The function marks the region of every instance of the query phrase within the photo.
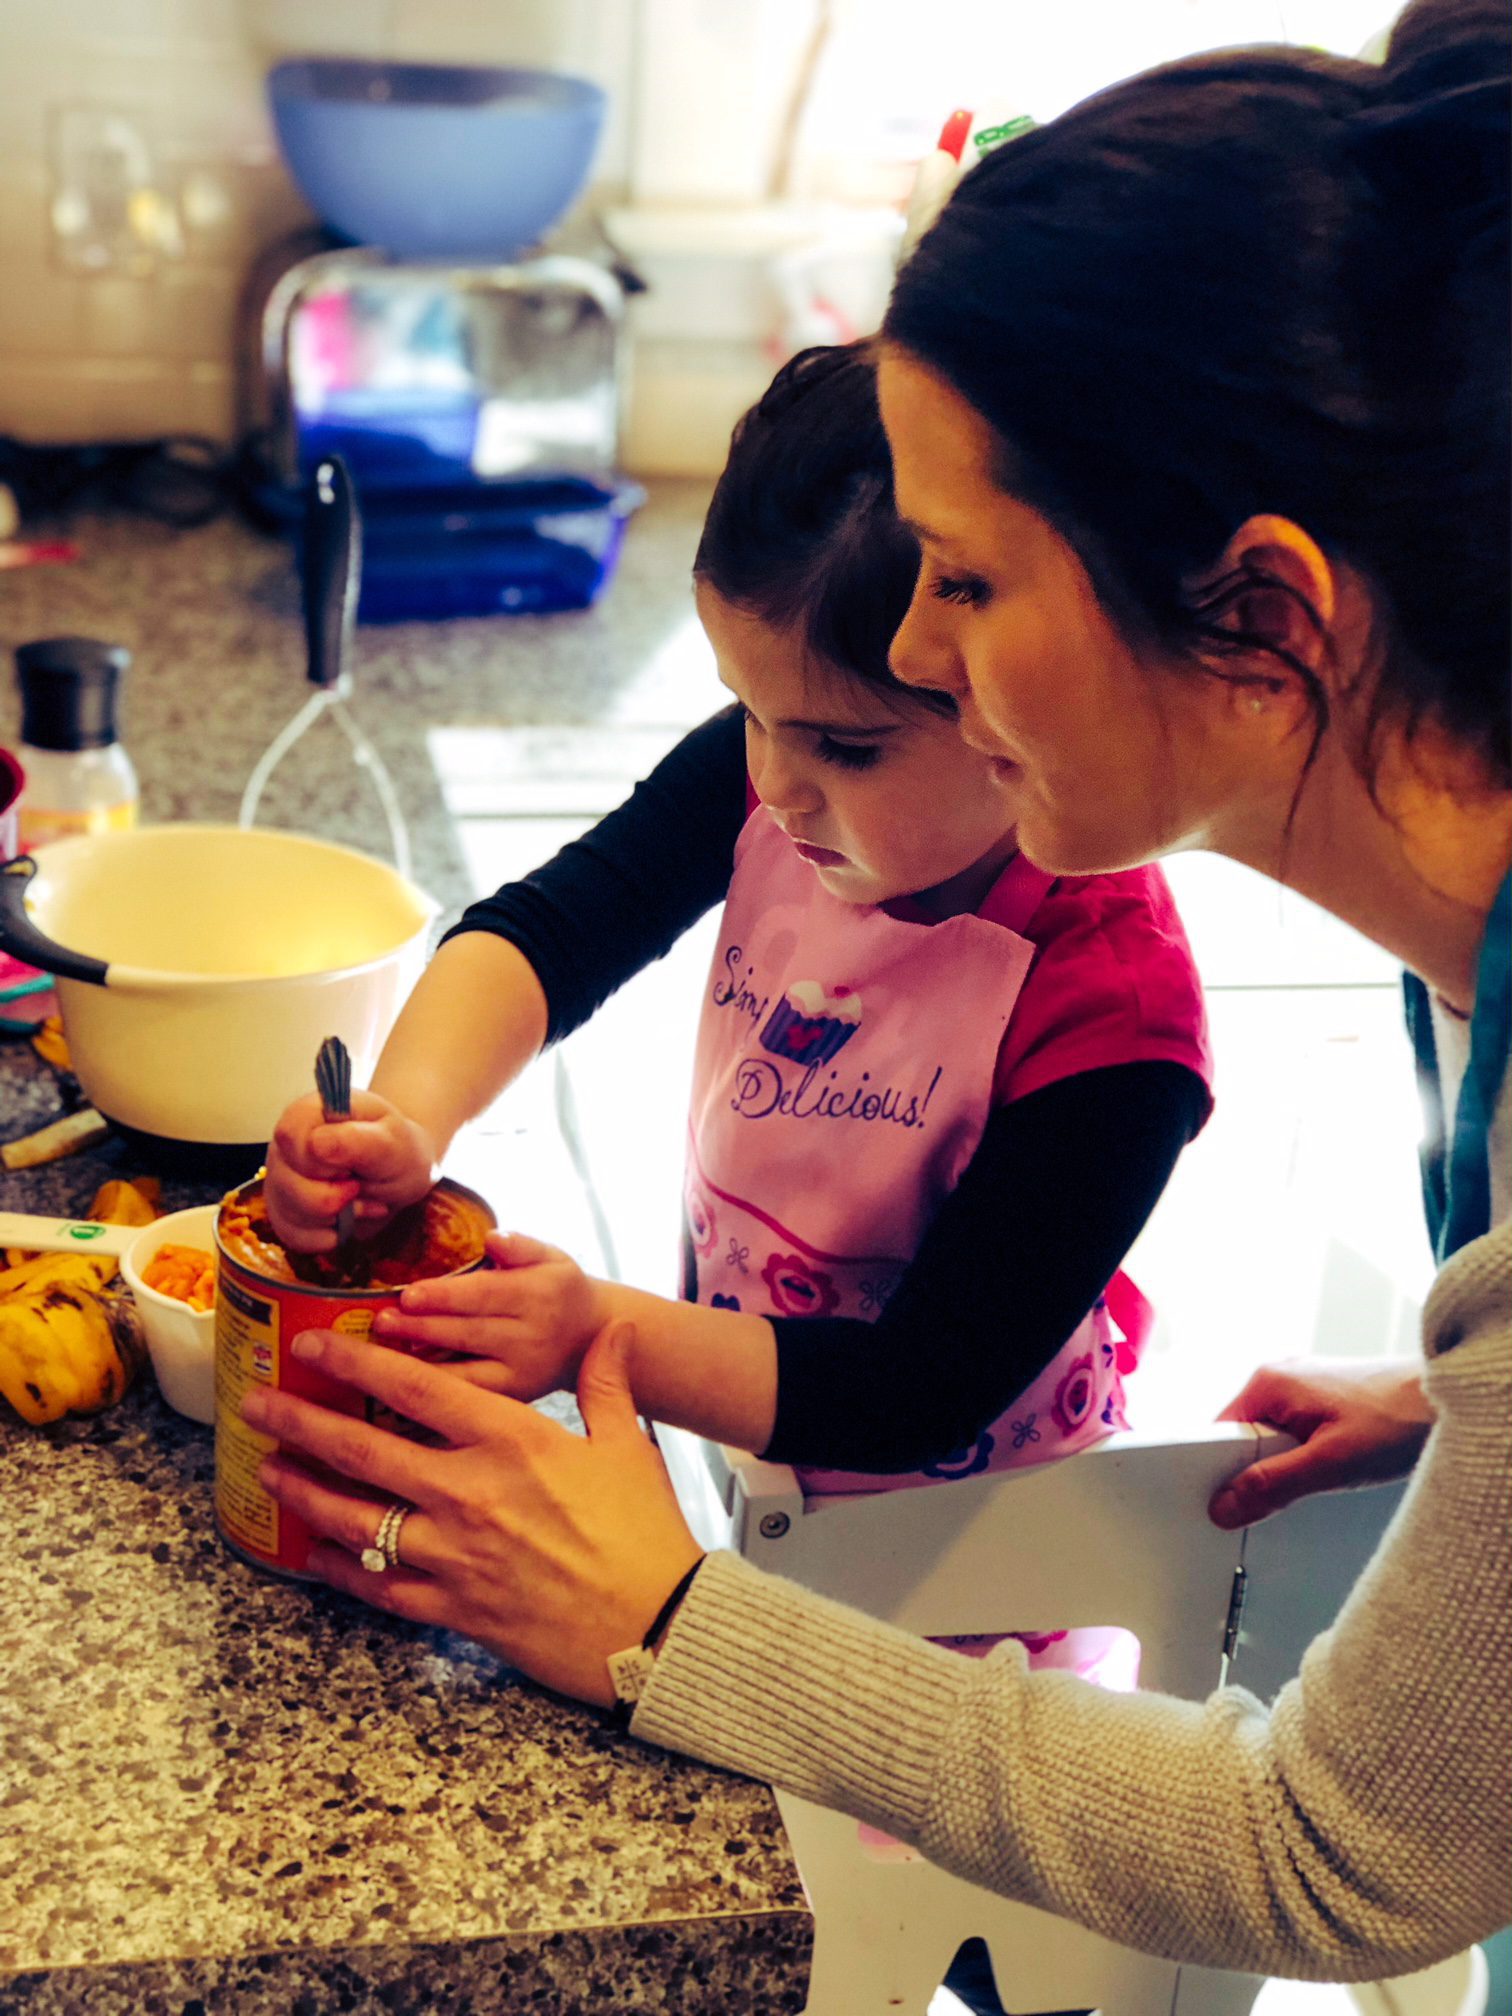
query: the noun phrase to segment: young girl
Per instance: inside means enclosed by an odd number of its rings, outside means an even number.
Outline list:
[[[313,1097],[290,1107],[270,1148],[267,1194],[275,1225],[291,1246],[320,1250],[345,1203],[371,1224],[423,1192],[458,1126],[484,1108],[545,1042],[564,1036],[721,897],[725,907],[693,1063],[682,1303],[585,1276],[566,1256],[521,1235],[491,1241],[492,1270],[409,1288],[377,1334],[469,1354],[464,1376],[525,1399],[573,1383],[584,1349],[611,1314],[635,1318],[631,1382],[643,1413],[798,1466],[810,1492],[871,1489],[1047,1459],[1097,1442],[1122,1423],[1122,1377],[1137,1356],[1139,1303],[1116,1270],[1209,1106],[1201,994],[1178,918],[1158,869],[1056,880],[1018,854],[993,763],[962,740],[953,702],[894,682],[887,652],[914,588],[918,548],[895,514],[869,350],[854,345],[799,356],[737,429],[695,561],[697,609],[737,706],[692,732],[618,811],[532,876],[473,906],[440,948],[346,1124],[324,1125]]]

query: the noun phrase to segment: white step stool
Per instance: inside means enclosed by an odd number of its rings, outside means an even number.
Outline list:
[[[793,1471],[661,1426],[656,1432],[689,1522],[704,1547],[733,1549],[762,1566],[925,1637],[1119,1625],[1141,1641],[1141,1687],[1201,1699],[1228,1676],[1266,1698],[1295,1671],[1304,1647],[1332,1618],[1399,1502],[1400,1485],[1310,1500],[1246,1533],[1223,1534],[1205,1516],[1212,1492],[1250,1461],[1288,1446],[1285,1438],[1245,1424],[1220,1423],[1163,1435],[1124,1433],[1071,1460],[913,1489],[805,1501]],[[816,1918],[808,2016],[921,2016],[964,1938],[986,1939],[1006,2007],[1017,2013],[1099,2007],[1109,2016],[1247,2016],[1262,1981],[1149,1958],[1035,1908],[1007,1902],[919,1860],[885,1862],[866,1852],[854,1821],[779,1791],[778,1801]],[[1457,1961],[1428,2000],[1399,2005],[1413,2016],[1478,2016]],[[1381,2016],[1393,2005],[1354,1990],[1359,2009]]]

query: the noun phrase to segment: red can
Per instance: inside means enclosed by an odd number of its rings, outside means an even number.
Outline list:
[[[227,1196],[217,1217],[215,1512],[222,1537],[233,1550],[258,1566],[293,1577],[306,1577],[311,1534],[304,1522],[273,1499],[258,1481],[258,1468],[277,1443],[251,1429],[241,1417],[242,1396],[255,1383],[312,1399],[340,1412],[375,1419],[379,1405],[291,1356],[289,1347],[300,1332],[319,1328],[367,1338],[377,1312],[396,1305],[406,1281],[471,1271],[483,1263],[483,1238],[497,1223],[484,1199],[462,1185],[444,1179],[421,1203],[398,1216],[373,1245],[377,1285],[352,1287],[297,1278],[283,1249],[256,1234],[262,1186],[260,1177]],[[390,1416],[384,1424],[406,1430]]]

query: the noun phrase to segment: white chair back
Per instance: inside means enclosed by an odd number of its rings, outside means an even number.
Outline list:
[[[1311,1500],[1244,1534],[1222,1534],[1204,1515],[1213,1491],[1252,1460],[1287,1447],[1285,1437],[1228,1422],[1166,1436],[1126,1433],[1068,1461],[915,1489],[805,1501],[793,1471],[664,1427],[657,1433],[686,1514],[704,1546],[732,1548],[758,1564],[925,1637],[1115,1625],[1133,1632],[1141,1644],[1140,1687],[1201,1699],[1227,1676],[1267,1698],[1295,1671],[1304,1647],[1331,1619],[1395,1510],[1400,1486]],[[987,1941],[1005,2006],[1018,2013],[1098,2007],[1111,2016],[1247,2016],[1262,1981],[1154,1960],[1049,1914],[995,1897],[916,1858],[867,1847],[854,1821],[779,1791],[778,1800],[815,1916],[816,1940],[807,2016],[921,2016],[962,1941],[974,1935]],[[1445,1998],[1409,2007],[1413,2016],[1479,2016],[1476,2008]],[[1373,2016],[1395,2005],[1358,2001]]]

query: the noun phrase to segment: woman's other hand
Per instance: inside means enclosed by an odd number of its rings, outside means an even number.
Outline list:
[[[1214,1523],[1227,1530],[1249,1525],[1313,1493],[1369,1486],[1406,1476],[1415,1463],[1433,1421],[1418,1367],[1402,1365],[1372,1366],[1302,1361],[1258,1370],[1218,1418],[1267,1425],[1297,1438],[1298,1447],[1254,1463],[1234,1477],[1214,1496],[1209,1509]]]
[[[398,1307],[378,1314],[374,1334],[385,1343],[407,1342],[434,1350],[463,1354],[469,1362],[448,1367],[453,1374],[494,1392],[527,1402],[564,1387],[572,1389],[591,1340],[609,1319],[604,1285],[587,1276],[565,1252],[522,1235],[494,1233],[485,1241],[489,1266],[464,1274],[413,1283],[403,1290]]]
[[[391,1103],[368,1091],[352,1092],[352,1119],[328,1124],[319,1099],[313,1092],[292,1103],[281,1116],[269,1146],[264,1192],[273,1229],[289,1249],[302,1252],[325,1252],[335,1245],[334,1221],[341,1208],[352,1203],[359,1230],[366,1234],[378,1230],[393,1212],[425,1195],[435,1180],[436,1151],[428,1133]]]
[[[662,1460],[640,1427],[625,1371],[630,1325],[617,1322],[598,1335],[585,1357],[577,1389],[587,1437],[577,1435],[515,1400],[480,1392],[445,1370],[362,1340],[317,1331],[297,1340],[296,1355],[443,1438],[448,1447],[428,1448],[286,1393],[254,1388],[242,1403],[247,1422],[282,1445],[262,1466],[268,1489],[323,1538],[310,1557],[313,1574],[402,1618],[466,1633],[533,1678],[563,1693],[601,1705],[614,1699],[606,1663],[610,1654],[639,1643],[671,1590],[702,1552],[683,1519]],[[360,1567],[360,1552],[373,1544],[383,1508],[395,1499],[415,1506],[400,1534],[401,1566],[374,1575]],[[308,1460],[351,1482],[339,1489],[304,1466]]]

